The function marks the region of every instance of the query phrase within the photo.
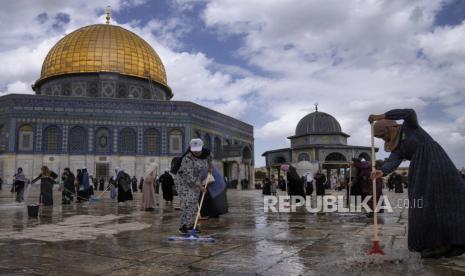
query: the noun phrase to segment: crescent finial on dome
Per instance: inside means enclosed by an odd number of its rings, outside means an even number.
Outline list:
[[[111,7],[109,4],[106,8],[106,24],[109,24],[110,22]]]

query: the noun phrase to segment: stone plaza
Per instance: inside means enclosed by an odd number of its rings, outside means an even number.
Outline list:
[[[100,201],[63,206],[57,203],[53,208],[43,207],[38,218],[28,218],[26,206],[11,204],[12,197],[5,185],[1,193],[1,202],[2,223],[0,227],[0,275],[312,275],[465,275],[465,256],[446,259],[422,260],[418,254],[409,252],[406,247],[407,213],[405,209],[394,207],[394,212],[380,215],[380,233],[381,243],[386,256],[368,256],[367,252],[371,246],[372,221],[363,214],[323,213],[311,214],[300,208],[294,213],[265,213],[263,209],[263,198],[259,190],[228,190],[229,213],[219,218],[202,221],[202,235],[214,237],[216,243],[168,241],[169,236],[177,235],[180,212],[164,204],[160,196],[159,205],[154,212],[144,212],[139,210],[140,193],[135,193],[135,200],[126,206],[119,206],[105,194]],[[38,186],[33,186],[28,193],[27,202],[36,202],[38,195]],[[407,195],[387,192],[387,196],[395,202]],[[60,202],[61,194],[55,191],[55,202]]]

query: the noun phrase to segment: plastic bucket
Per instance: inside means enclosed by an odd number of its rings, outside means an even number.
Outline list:
[[[31,217],[38,217],[39,211],[39,205],[29,205],[27,206],[28,210],[28,216]]]

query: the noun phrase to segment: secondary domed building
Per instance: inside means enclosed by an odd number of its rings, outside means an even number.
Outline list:
[[[321,169],[326,169],[329,175],[330,169],[339,169],[347,167],[347,163],[354,157],[358,157],[367,160],[371,160],[371,147],[347,145],[347,140],[350,136],[342,131],[340,124],[334,117],[329,114],[319,111],[317,107],[315,111],[303,117],[296,126],[295,135],[289,137],[292,147],[267,151],[261,155],[266,158],[266,166],[270,172],[274,169],[278,169],[283,164],[290,164],[302,161],[309,161],[313,163],[318,163]]]
[[[168,168],[172,158],[181,155],[186,149],[191,138],[203,138],[206,147],[210,148],[215,163],[223,169],[225,176],[232,180],[253,182],[253,129],[251,125],[191,102],[171,101],[173,93],[168,84],[164,65],[155,50],[139,36],[119,26],[106,23],[83,27],[65,36],[53,46],[44,60],[40,77],[32,87],[36,95],[12,94],[0,97],[0,177],[9,181],[18,167],[22,167],[27,177],[38,176],[42,165],[46,165],[59,174],[66,166],[74,170],[86,166],[92,176],[108,178],[116,167],[123,167],[130,175],[143,176],[145,169],[153,163],[158,163],[160,172]]]

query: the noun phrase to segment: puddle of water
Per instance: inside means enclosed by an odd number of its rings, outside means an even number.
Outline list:
[[[151,226],[150,224],[136,222],[120,223],[114,222],[126,216],[109,215],[103,216],[79,215],[67,218],[63,221],[56,224],[43,224],[36,227],[30,227],[26,228],[22,231],[13,231],[0,233],[0,239],[11,239],[16,240],[29,239],[42,241],[55,242],[69,240],[83,240],[96,239],[98,235],[115,235],[121,232],[142,230]]]

